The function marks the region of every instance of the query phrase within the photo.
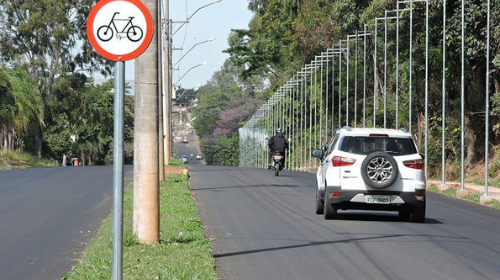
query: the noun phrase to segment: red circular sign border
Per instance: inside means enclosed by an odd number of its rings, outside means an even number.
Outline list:
[[[92,8],[89,14],[87,22],[87,35],[90,43],[93,47],[97,53],[106,58],[115,61],[125,61],[133,59],[137,57],[143,53],[149,46],[152,40],[153,34],[153,22],[152,17],[147,7],[141,1],[137,0],[101,0]],[[143,14],[146,20],[147,28],[144,40],[140,46],[132,52],[126,54],[120,55],[113,54],[105,50],[100,46],[95,37],[93,32],[94,20],[97,13],[103,6],[111,2],[115,2],[116,1],[124,1],[129,2],[139,8]]]

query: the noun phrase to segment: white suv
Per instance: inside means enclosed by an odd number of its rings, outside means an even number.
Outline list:
[[[357,209],[398,211],[400,219],[407,219],[411,217],[411,221],[423,223],[425,219],[426,207],[425,187],[426,183],[423,156],[419,154],[411,135],[404,130],[369,128],[355,128],[345,127],[336,131],[335,135],[325,146],[325,150],[315,150],[312,155],[321,160],[321,165],[317,170],[316,214],[324,214],[324,219],[336,219],[338,210]]]

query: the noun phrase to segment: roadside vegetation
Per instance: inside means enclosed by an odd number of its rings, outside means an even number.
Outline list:
[[[56,160],[61,165],[64,159],[78,158],[81,165],[103,165],[112,163],[113,111],[113,80],[97,84],[92,80],[96,73],[106,75],[111,73],[112,63],[99,56],[89,45],[86,33],[86,21],[91,8],[95,5],[96,0],[74,0],[34,1],[30,0],[12,1],[0,0],[0,151],[22,151],[40,159]],[[130,162],[132,155],[133,98],[126,95],[125,108],[125,161]]]
[[[257,78],[242,78],[241,73],[246,69],[242,66],[236,66],[232,61],[228,59],[220,70],[214,73],[211,80],[209,81],[196,92],[197,106],[192,108],[194,118],[194,128],[200,141],[200,149],[205,158],[207,164],[212,165],[239,166],[239,151],[240,147],[238,130],[254,113],[261,104],[264,103],[264,92],[265,94],[263,79]]]
[[[147,279],[217,279],[218,275],[215,270],[209,242],[204,235],[204,228],[199,218],[196,207],[191,196],[186,176],[182,174],[166,174],[166,179],[160,185],[160,242],[155,245],[142,245],[137,242],[132,230],[133,196],[133,185],[129,186],[124,194],[124,227],[123,250],[123,278],[140,280]],[[102,227],[85,251],[83,257],[63,279],[67,280],[92,279],[110,279],[112,270],[112,214],[104,222]],[[173,168],[182,167],[182,161],[172,158],[173,165],[167,167]]]
[[[45,159],[40,160],[27,153],[22,152],[10,151],[0,151],[0,170],[11,169],[33,168],[40,167],[52,167],[57,166],[57,162]]]
[[[466,200],[477,204],[481,204],[480,200],[481,198],[481,193],[472,191],[470,192],[466,195],[462,197],[458,197],[458,190],[455,188],[450,188],[440,191],[438,187],[438,186],[433,185],[426,189],[430,191],[443,194],[452,197],[459,199]],[[492,200],[485,202],[484,205],[487,206],[500,210],[500,201],[495,199],[492,199]]]

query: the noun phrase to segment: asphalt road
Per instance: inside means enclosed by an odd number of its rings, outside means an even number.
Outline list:
[[[186,131],[185,137],[188,139],[188,143],[182,143],[180,139],[175,145],[176,149],[176,158],[180,158],[184,155],[188,155],[188,161],[187,165],[195,165],[199,164],[203,162],[202,160],[196,160],[196,155],[201,153],[200,152],[198,148],[198,143],[194,133],[189,132],[191,131]],[[191,160],[190,156],[192,155],[194,156]]]
[[[113,167],[69,167],[9,170],[0,171],[0,280],[7,280],[34,280],[59,279],[67,273],[80,257],[85,247],[101,225],[103,220],[109,215],[112,209],[113,175]],[[125,166],[126,186],[133,176],[132,166]]]
[[[189,167],[191,188],[202,219],[212,244],[216,265],[222,280],[235,279],[241,280],[252,279],[350,279],[354,280],[365,279],[500,279],[500,211],[432,193],[428,193],[427,218],[423,225],[398,220],[396,212],[350,211],[339,211],[339,219],[327,221],[314,213],[315,193],[315,178],[313,174],[284,171],[277,178],[268,170],[234,168],[198,165]]]

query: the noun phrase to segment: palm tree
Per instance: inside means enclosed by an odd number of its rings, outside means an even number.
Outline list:
[[[0,128],[0,135],[2,135],[2,145],[5,150],[12,150],[22,148],[17,140],[21,138],[23,134],[29,131],[35,131],[40,132],[39,128],[43,127],[44,107],[42,98],[37,85],[25,71],[18,67],[12,69],[2,68],[0,71],[0,99],[1,101],[0,118],[2,125]],[[41,138],[37,132],[37,136],[41,148]]]

